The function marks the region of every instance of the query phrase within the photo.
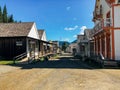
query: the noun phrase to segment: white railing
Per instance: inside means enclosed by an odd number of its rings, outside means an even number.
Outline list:
[[[94,31],[96,32],[101,30],[102,28],[102,22],[98,22],[100,23],[96,24],[95,28],[94,26]]]
[[[100,15],[101,14],[100,9],[97,9],[96,12],[97,15]]]
[[[94,26],[92,33],[92,35],[94,35],[99,32],[105,29],[106,28],[110,28],[112,25],[112,20],[110,18],[106,18],[108,19],[102,20],[97,24]]]

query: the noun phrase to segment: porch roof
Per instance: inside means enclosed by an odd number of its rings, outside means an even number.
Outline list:
[[[40,40],[42,42],[48,44],[57,45],[57,44],[46,41]]]

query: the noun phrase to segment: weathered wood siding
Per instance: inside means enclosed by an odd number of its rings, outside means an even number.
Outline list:
[[[26,38],[24,37],[3,37],[1,38],[0,39],[0,56],[6,59],[14,59],[12,58],[23,53],[26,52]],[[17,45],[16,42],[22,42],[22,45]]]

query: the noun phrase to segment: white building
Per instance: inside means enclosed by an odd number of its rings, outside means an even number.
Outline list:
[[[85,56],[89,57],[93,55],[94,47],[93,40],[92,42],[91,35],[91,31],[93,30],[89,29],[87,29],[84,31],[84,35],[78,35],[77,40],[78,48],[79,52],[78,50],[79,54],[79,55],[84,56]]]
[[[96,54],[102,54],[105,58],[110,59],[120,60],[120,40],[119,42],[120,34],[120,0],[96,0],[95,7],[93,15],[93,21],[95,25],[93,30],[92,34],[94,38],[94,39],[95,44],[94,42],[95,49],[94,47],[95,53]]]
[[[74,52],[74,54],[78,54],[78,47],[77,40],[73,41],[69,46],[70,47],[67,47],[66,51],[73,54]]]

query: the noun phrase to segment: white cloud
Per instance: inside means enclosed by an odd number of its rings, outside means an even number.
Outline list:
[[[64,30],[69,31],[73,31],[77,29],[79,27],[77,25],[73,27],[65,27]]]
[[[72,8],[69,6],[65,8],[67,9],[66,10],[68,11]]]
[[[86,26],[82,26],[80,29],[80,34],[83,35],[84,34],[84,30],[88,28]]]
[[[75,38],[77,38],[77,35],[72,36]]]

